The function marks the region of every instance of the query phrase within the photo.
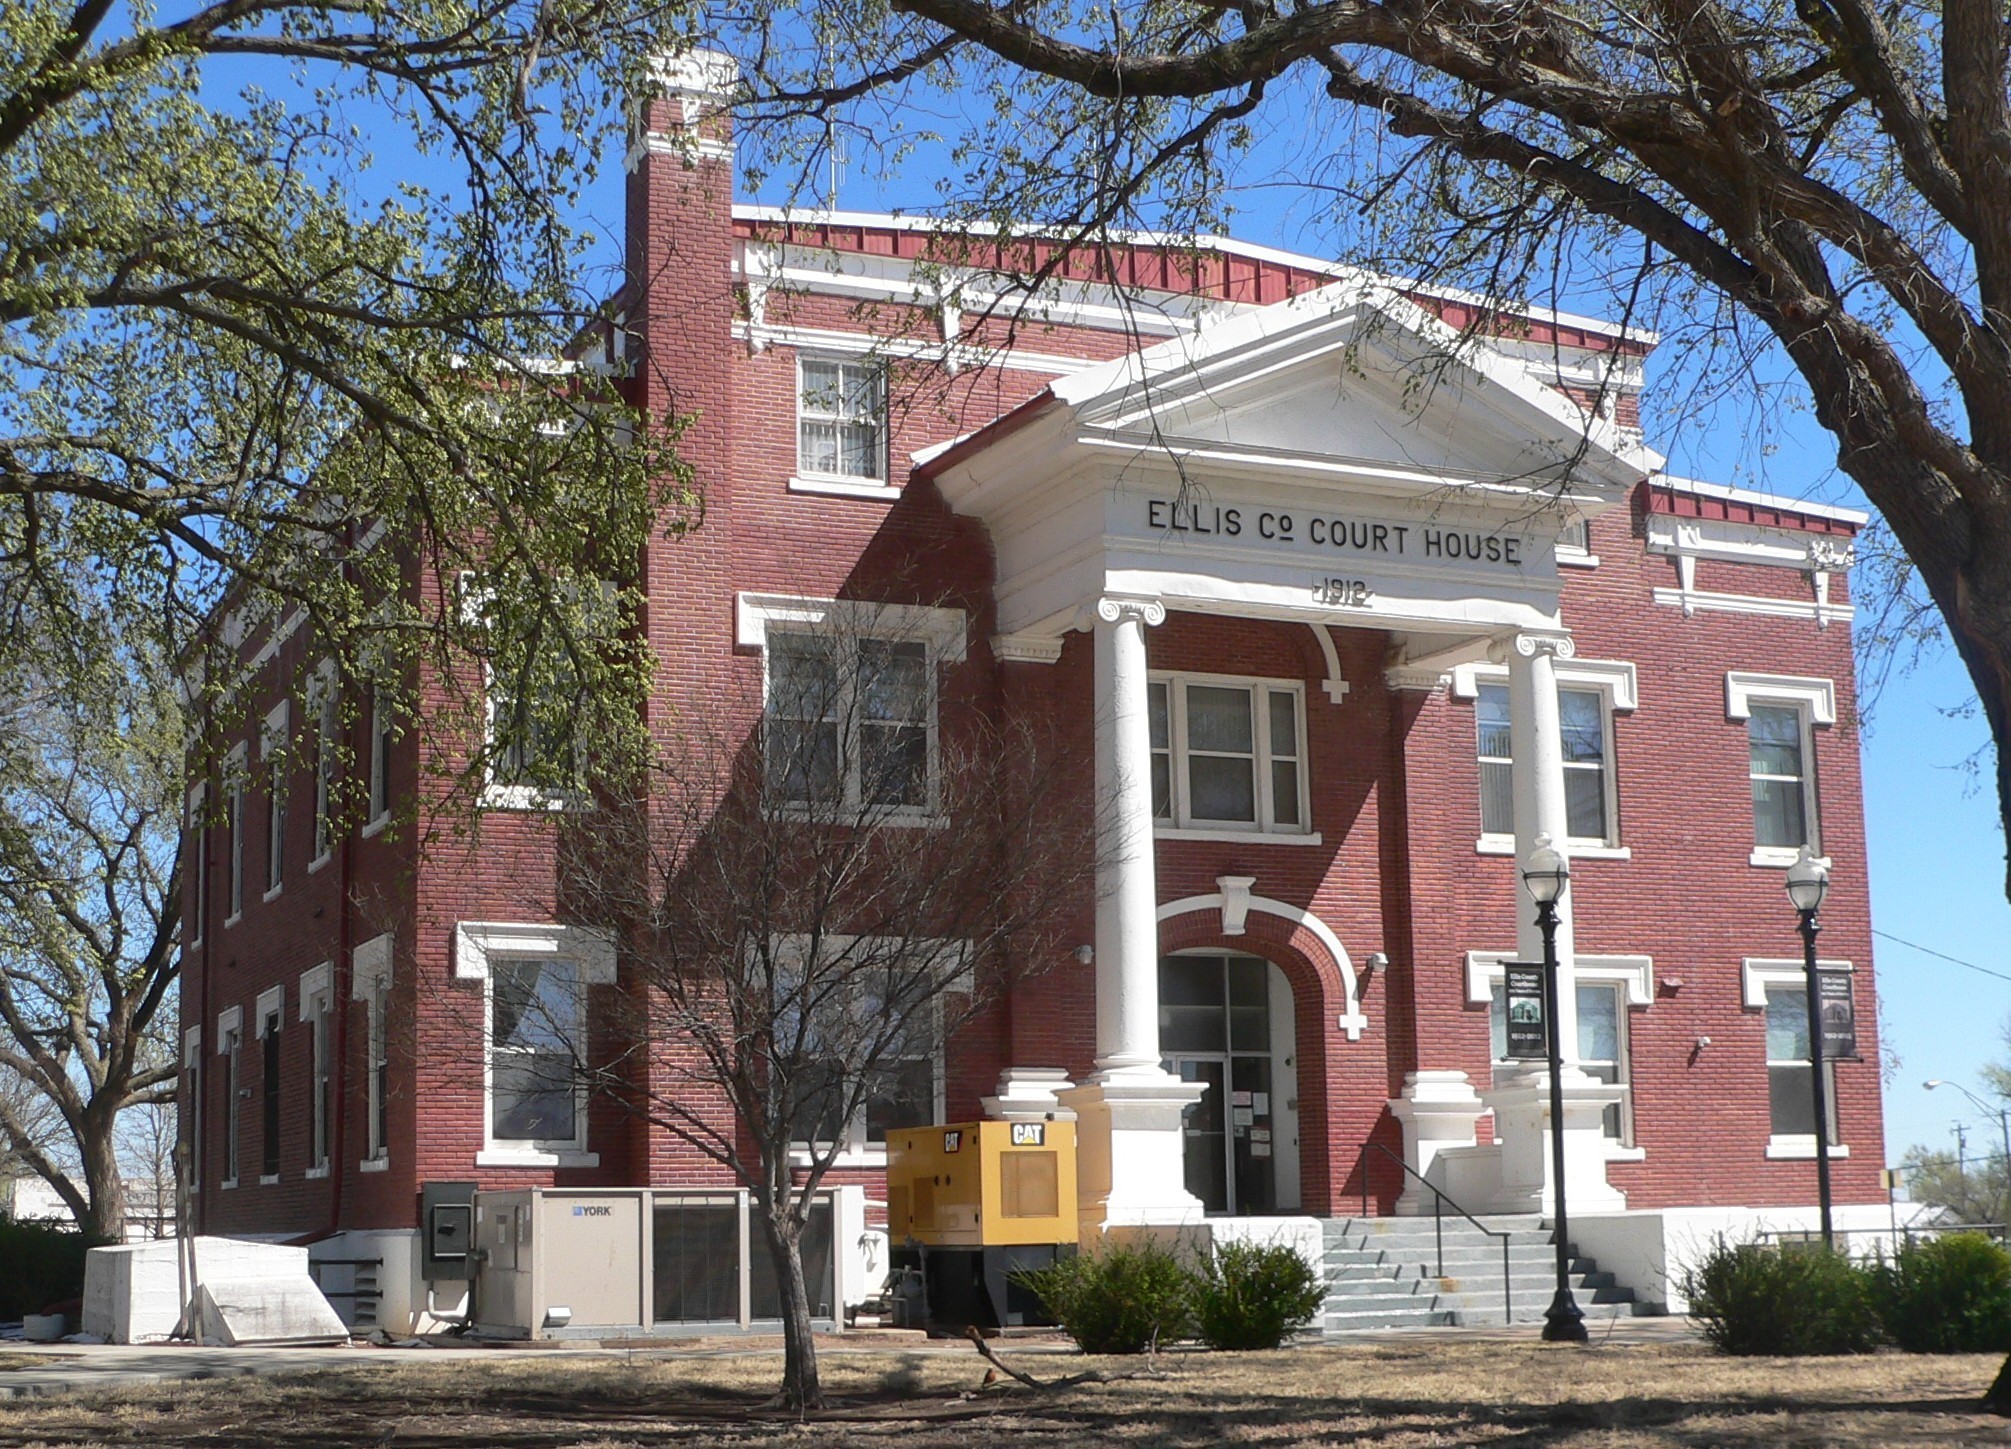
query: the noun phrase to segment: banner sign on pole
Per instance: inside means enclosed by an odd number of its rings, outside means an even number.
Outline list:
[[[1543,966],[1525,963],[1504,963],[1506,1007],[1506,1057],[1515,1060],[1547,1060],[1548,1049],[1543,1010]]]
[[[1853,976],[1849,971],[1822,968],[1817,973],[1819,1016],[1822,1039],[1822,1054],[1825,1060],[1858,1060],[1854,1013]]]

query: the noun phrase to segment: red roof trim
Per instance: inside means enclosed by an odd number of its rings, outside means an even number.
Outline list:
[[[1806,514],[1792,509],[1742,500],[1711,497],[1673,489],[1650,482],[1643,485],[1645,492],[1644,508],[1647,513],[1794,530],[1829,536],[1854,537],[1858,527],[1845,521]]]

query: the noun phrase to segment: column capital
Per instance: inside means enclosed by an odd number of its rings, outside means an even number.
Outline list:
[[[1497,638],[1490,643],[1488,650],[1489,661],[1496,664],[1507,664],[1516,656],[1531,660],[1541,652],[1566,661],[1576,656],[1575,642],[1569,632],[1527,630],[1508,636]]]
[[[1090,631],[1099,623],[1118,623],[1134,619],[1149,627],[1163,623],[1167,613],[1164,605],[1159,599],[1125,595],[1107,595],[1082,606],[1077,615],[1076,628]]]

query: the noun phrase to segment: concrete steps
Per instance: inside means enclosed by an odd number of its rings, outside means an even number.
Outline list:
[[[1361,1329],[1419,1326],[1498,1325],[1504,1323],[1503,1240],[1480,1231],[1462,1218],[1446,1217],[1436,1228],[1431,1218],[1339,1218],[1325,1221],[1325,1264],[1328,1292],[1321,1323],[1327,1335]],[[1487,1228],[1507,1235],[1509,1289],[1506,1322],[1540,1321],[1554,1294],[1554,1236],[1535,1216],[1482,1218]],[[1573,1294],[1588,1320],[1633,1315],[1636,1295],[1590,1259],[1574,1253],[1570,1263]]]

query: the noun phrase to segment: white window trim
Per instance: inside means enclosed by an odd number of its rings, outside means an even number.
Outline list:
[[[390,708],[382,689],[373,687],[370,693],[370,706],[367,723],[369,734],[369,750],[368,807],[370,818],[359,832],[365,838],[375,835],[387,825],[391,817],[387,770],[387,749],[380,721]]]
[[[389,933],[382,933],[352,948],[351,999],[365,1005],[365,1153],[358,1165],[360,1172],[382,1171],[389,1167],[389,1141],[371,1144],[380,1113],[380,1087],[374,1067],[379,1051],[385,1053],[388,1062],[389,1004],[393,965],[393,936]]]
[[[208,896],[210,884],[208,867],[209,823],[207,816],[208,782],[198,782],[187,791],[186,822],[185,828],[192,838],[194,863],[192,894],[196,903],[193,913],[192,934],[185,949],[192,951],[202,945],[206,928],[209,906]]]
[[[763,711],[765,727],[769,673],[765,665],[771,627],[785,633],[815,635],[826,631],[841,639],[875,639],[920,643],[925,647],[932,681],[940,668],[963,662],[967,653],[968,618],[962,609],[742,592],[736,599],[736,645],[763,653]],[[873,807],[875,824],[936,829],[949,823],[940,813],[941,755],[939,736],[940,688],[930,688],[928,718],[928,803],[919,807]],[[770,807],[778,818],[820,819],[826,812],[799,802],[773,801]],[[846,773],[847,810],[868,808],[854,798],[855,781],[849,768]],[[857,758],[857,749],[846,750],[841,740],[841,758]],[[850,672],[841,676],[841,691]]]
[[[1653,959],[1651,955],[1605,955],[1582,953],[1574,956],[1573,975],[1578,982],[1624,988],[1623,1010],[1620,1021],[1623,1072],[1620,1140],[1605,1139],[1607,1161],[1646,1161],[1647,1151],[1634,1140],[1632,1035],[1631,1011],[1651,1006],[1655,998]],[[1518,958],[1511,952],[1469,951],[1466,957],[1466,994],[1468,1003],[1491,1008],[1493,986],[1505,979],[1505,963]]]
[[[283,778],[286,764],[285,751],[290,741],[290,701],[282,700],[265,716],[260,737],[260,759],[267,792],[267,817],[265,834],[268,853],[267,885],[261,900],[268,903],[282,895],[284,883],[285,799],[289,782]]]
[[[1312,800],[1309,753],[1309,724],[1303,680],[1182,671],[1149,671],[1147,683],[1166,685],[1168,706],[1169,786],[1174,816],[1169,822],[1154,818],[1154,838],[1317,844],[1321,838],[1311,828]],[[1182,785],[1188,756],[1185,690],[1192,685],[1245,689],[1252,693],[1253,765],[1258,819],[1247,824],[1192,817]],[[1267,693],[1258,709],[1258,693],[1274,689],[1294,696],[1299,825],[1267,823],[1277,809],[1271,793],[1271,758]]]
[[[1827,678],[1786,676],[1730,670],[1725,677],[1727,719],[1748,722],[1755,703],[1796,708],[1801,717],[1804,822],[1808,850],[1821,858],[1822,825],[1817,785],[1814,728],[1833,726],[1836,720],[1835,682]],[[1784,868],[1799,859],[1801,847],[1753,845],[1748,862],[1755,867]]]
[[[792,414],[795,427],[796,466],[789,483],[791,491],[837,493],[853,496],[878,497],[901,492],[891,484],[892,463],[891,412],[889,405],[890,382],[885,361],[873,353],[845,354],[798,350],[795,362],[795,393]],[[874,369],[878,377],[878,473],[867,475],[822,472],[804,466],[801,429],[804,421],[804,363],[822,362]]]
[[[322,1151],[305,1172],[308,1178],[327,1177],[332,1161],[333,1102],[322,1090],[322,1078],[326,1075],[332,1093],[334,1072],[333,1043],[328,1038],[333,1026],[325,1020],[333,1014],[332,962],[324,962],[300,974],[297,993],[299,1022],[310,1027],[309,1080],[315,1128],[309,1147],[319,1145]]]
[[[224,1163],[235,1165],[241,1172],[241,1117],[240,1080],[243,1008],[235,1005],[222,1011],[217,1018],[217,1054],[229,1064],[224,1075],[226,1098],[226,1136]],[[236,1172],[225,1178],[220,1178],[219,1189],[235,1189],[240,1183]]]
[[[560,958],[573,962],[582,986],[611,984],[615,980],[616,960],[613,936],[596,928],[540,923],[462,922],[456,925],[454,966],[456,979],[479,979],[483,983],[482,1050],[484,1127],[483,1146],[474,1157],[476,1166],[598,1167],[600,1155],[588,1149],[588,1096],[584,1082],[576,1085],[576,1136],[573,1144],[497,1142],[492,1136],[493,1088],[489,1036],[492,1017],[492,963],[496,957]]]
[[[1558,689],[1598,692],[1603,698],[1605,815],[1609,834],[1604,838],[1570,836],[1565,842],[1573,859],[1631,860],[1631,848],[1621,843],[1619,794],[1614,716],[1638,709],[1638,668],[1630,661],[1575,659],[1555,661],[1554,675]],[[1451,671],[1451,696],[1465,700],[1477,700],[1481,684],[1506,685],[1510,675],[1507,667],[1483,662],[1456,664]],[[1476,841],[1476,854],[1514,856],[1517,847],[1513,833],[1481,832]]]
[[[227,930],[242,920],[244,888],[245,778],[248,756],[247,746],[242,741],[232,747],[225,759],[225,776],[227,783],[226,807],[230,840],[230,853],[227,865],[227,912],[223,925]]]
[[[1745,1009],[1765,1012],[1767,987],[1780,985],[1806,990],[1805,962],[1790,958],[1744,958],[1741,967],[1742,1001]],[[1812,1160],[1816,1155],[1816,1135],[1810,1134],[1770,1134],[1764,1155],[1771,1160]],[[1824,1065],[1827,1076],[1826,1104],[1833,1125],[1840,1124],[1835,1097],[1834,1059],[1826,1059]],[[1854,962],[1841,958],[1817,959],[1818,970],[1838,970],[1854,973]],[[1849,1157],[1848,1145],[1833,1139],[1829,1145],[1829,1155],[1834,1158]],[[1763,1062],[1770,1064],[1772,1059],[1763,1057]]]
[[[313,854],[306,868],[310,875],[330,864],[335,846],[336,835],[332,778],[340,719],[334,660],[323,659],[308,681],[306,698],[308,712],[315,721],[316,742],[313,760],[314,778],[314,834],[325,848]]]
[[[945,1111],[947,1083],[947,1045],[942,1019],[942,995],[961,989],[968,991],[974,986],[966,944],[942,942],[943,950],[954,953],[959,963],[959,976],[934,997],[929,1004],[932,1020],[933,1115],[940,1121]],[[831,1164],[835,1168],[883,1168],[888,1164],[885,1144],[866,1141],[866,1105],[862,1102],[854,1120],[846,1125],[846,1136]],[[803,1142],[790,1143],[790,1164],[800,1168],[812,1165],[815,1144]],[[786,959],[793,953],[800,953],[807,938],[786,935],[777,940],[777,956]],[[843,951],[860,937],[832,934],[826,938],[834,951]]]

